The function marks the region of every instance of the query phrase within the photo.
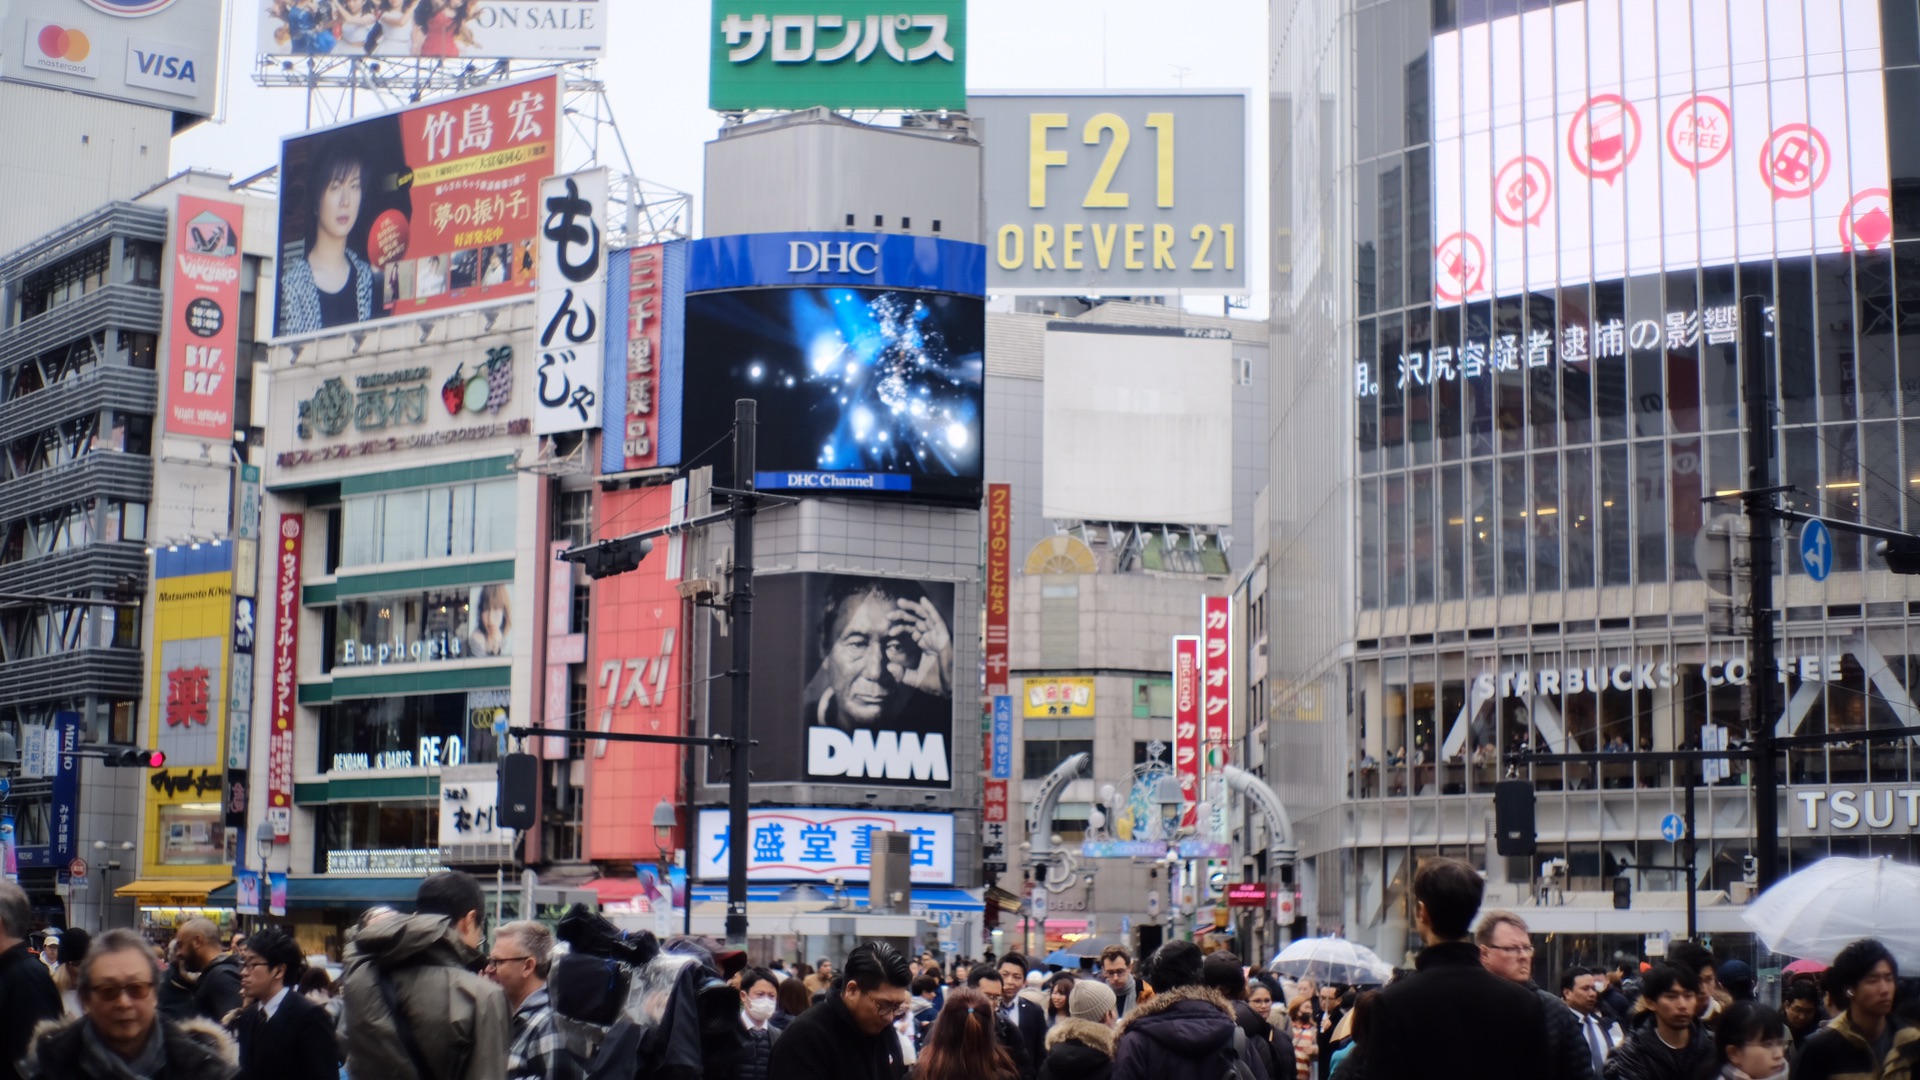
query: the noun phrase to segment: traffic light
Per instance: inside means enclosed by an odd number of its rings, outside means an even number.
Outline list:
[[[1875,551],[1885,562],[1892,573],[1904,575],[1920,575],[1920,540],[1906,541],[1880,540],[1875,547]]]
[[[102,759],[104,766],[112,768],[135,768],[158,769],[165,767],[166,756],[163,751],[134,747],[107,746],[102,748]]]
[[[580,560],[588,577],[595,580],[635,571],[654,545],[651,538],[622,537],[600,542],[582,549]]]

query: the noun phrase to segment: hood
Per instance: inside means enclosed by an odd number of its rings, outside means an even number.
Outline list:
[[[458,937],[449,918],[435,915],[413,915],[386,919],[359,932],[347,946],[345,964],[350,968],[358,962],[372,962],[388,970],[400,964],[423,962],[472,969],[480,958],[478,953]]]
[[[1267,1019],[1245,1001],[1234,1001],[1232,1005],[1236,1022],[1250,1038],[1263,1039],[1272,1039],[1273,1028]],[[1340,1023],[1350,1025],[1350,1015],[1341,1018]]]
[[[1233,1012],[1226,999],[1213,990],[1192,985],[1160,994],[1141,1004],[1124,1018],[1119,1029],[1119,1035],[1137,1034],[1152,1040],[1183,1056],[1209,1053],[1218,1048],[1224,1039],[1230,1039],[1234,1025]]]
[[[1051,1052],[1064,1043],[1075,1043],[1108,1059],[1113,1058],[1115,1038],[1114,1030],[1101,1023],[1069,1017],[1060,1021],[1048,1032],[1045,1042],[1046,1048]]]

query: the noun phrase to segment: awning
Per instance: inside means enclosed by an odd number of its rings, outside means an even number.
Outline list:
[[[336,909],[357,910],[378,905],[390,906],[405,913],[412,910],[420,881],[419,877],[330,876],[326,877],[290,878],[288,882],[288,909],[323,910]],[[208,902],[221,906],[232,906],[235,899],[235,885],[229,883],[209,894]]]
[[[910,906],[915,913],[947,911],[959,913],[984,911],[984,903],[976,891],[953,887],[914,886]],[[773,884],[749,884],[747,895],[749,903],[769,904],[789,900],[788,890],[793,889],[793,885]],[[694,902],[725,902],[727,888],[723,885],[695,885],[691,891]],[[868,888],[864,885],[847,885],[844,890],[851,906],[864,907],[868,899]],[[823,900],[831,891],[813,886]]]
[[[222,876],[208,879],[137,879],[116,889],[115,896],[134,899],[141,906],[204,906],[209,904],[211,893],[231,883],[231,877]]]
[[[643,894],[643,884],[639,878],[601,877],[589,880],[577,887],[594,891],[602,904],[621,903],[628,903]]]

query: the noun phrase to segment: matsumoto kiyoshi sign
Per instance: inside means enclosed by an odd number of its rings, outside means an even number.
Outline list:
[[[710,109],[725,110],[832,108],[966,109],[966,5],[964,0],[920,0],[905,6],[878,0],[789,0],[773,2],[714,0],[711,21]]]

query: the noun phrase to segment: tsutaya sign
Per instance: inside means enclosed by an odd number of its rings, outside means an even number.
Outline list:
[[[1676,665],[1671,662],[1643,662],[1608,665],[1525,670],[1480,674],[1475,678],[1474,697],[1483,699],[1497,695],[1502,698],[1589,693],[1610,689],[1623,691],[1668,688],[1676,685]],[[1826,655],[1783,656],[1779,660],[1781,683],[1791,674],[1805,681],[1841,681],[1841,653]],[[1707,686],[1747,685],[1753,673],[1747,657],[1736,656],[1721,660],[1710,660],[1699,666]]]
[[[1790,833],[1800,835],[1867,830],[1913,831],[1920,828],[1920,787],[1872,785],[1859,788],[1821,788],[1793,791],[1792,796],[1800,806],[1787,815]]]

